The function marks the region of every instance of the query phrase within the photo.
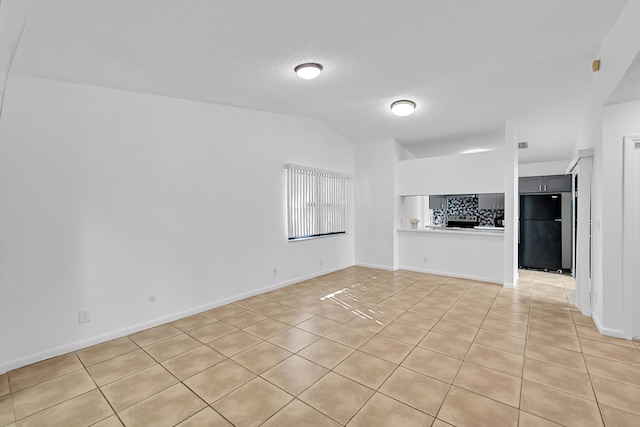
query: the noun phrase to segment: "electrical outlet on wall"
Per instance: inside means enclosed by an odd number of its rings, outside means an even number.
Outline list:
[[[277,276],[278,270],[277,272],[277,268],[274,268],[273,271],[273,275],[276,276]]]
[[[90,310],[83,310],[78,312],[78,319],[80,324],[90,322]]]
[[[423,263],[427,264],[428,262],[428,258],[429,257],[425,256],[423,258]]]
[[[323,259],[319,259],[319,266],[322,267],[323,265]]]

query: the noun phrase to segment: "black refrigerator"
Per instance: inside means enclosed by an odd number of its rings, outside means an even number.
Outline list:
[[[535,195],[520,195],[520,215],[519,266],[525,268],[552,270],[562,270],[562,253],[561,234],[562,230],[561,207],[561,194],[537,194]]]

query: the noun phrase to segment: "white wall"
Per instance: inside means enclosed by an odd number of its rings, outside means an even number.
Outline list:
[[[570,162],[569,160],[562,160],[556,161],[534,163],[519,164],[518,174],[520,177],[537,176],[560,175],[565,175]]]
[[[519,167],[518,160],[518,152],[517,145],[518,139],[516,127],[513,120],[506,120],[505,123],[504,152],[503,150],[504,160],[503,177],[505,188],[505,198],[504,221],[505,219],[503,250],[504,257],[503,270],[503,283],[505,287],[515,288],[518,280],[518,263],[519,225],[518,221],[519,215],[518,178]]]
[[[289,243],[286,237],[285,199],[283,165],[288,162],[353,174],[353,145],[315,121],[303,118],[11,75],[0,126],[0,337],[0,372],[116,336],[122,335],[289,282],[354,264],[354,234]],[[91,309],[92,322],[78,325],[78,310]]]
[[[436,231],[432,232],[422,231],[398,231],[399,241],[399,248],[400,268],[410,270],[498,283],[503,284],[504,248],[504,236],[501,232],[492,235],[482,234],[475,234],[452,231]]]
[[[602,65],[600,71],[594,74],[586,105],[583,123],[575,149],[576,157],[579,149],[594,148],[593,169],[591,186],[592,216],[592,288],[594,304],[592,314],[601,332],[613,335],[620,334],[619,323],[614,312],[622,312],[622,299],[609,300],[610,307],[606,311],[612,314],[604,316],[603,294],[604,289],[610,286],[616,287],[615,276],[609,277],[604,268],[605,234],[605,210],[621,210],[623,206],[611,204],[614,200],[606,201],[607,195],[611,189],[605,182],[605,176],[609,174],[618,175],[620,171],[605,169],[604,160],[604,151],[609,148],[603,145],[603,106],[640,50],[640,40],[637,36],[637,18],[640,14],[640,0],[630,0],[604,41],[598,56]],[[587,239],[586,234],[577,238]]]
[[[604,281],[601,290],[600,298],[602,306],[602,313],[599,319],[603,327],[620,334],[624,331],[625,327],[623,320],[623,301],[628,300],[623,292],[622,271],[622,238],[623,174],[623,136],[640,136],[640,101],[621,104],[604,107],[602,164],[603,176],[602,187],[603,191],[602,198],[603,205],[600,229],[602,236],[602,273]]]
[[[396,194],[401,195],[463,194],[474,193],[502,193],[505,189],[505,177],[504,173],[505,159],[505,152],[501,150],[471,154],[446,156],[408,160],[397,162],[396,167],[396,177],[397,181]]]

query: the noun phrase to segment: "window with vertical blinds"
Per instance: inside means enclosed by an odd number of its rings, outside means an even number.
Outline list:
[[[286,164],[285,168],[287,175],[287,192],[288,238],[292,240],[347,233],[347,208],[349,176],[335,172],[319,170],[296,165]]]

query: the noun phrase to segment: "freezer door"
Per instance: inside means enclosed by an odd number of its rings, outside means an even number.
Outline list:
[[[560,270],[562,266],[561,233],[561,222],[552,220],[520,220],[519,266],[529,268],[555,270]]]
[[[538,195],[520,195],[520,218],[524,220],[553,220],[561,218],[561,198],[560,194],[542,194]]]

